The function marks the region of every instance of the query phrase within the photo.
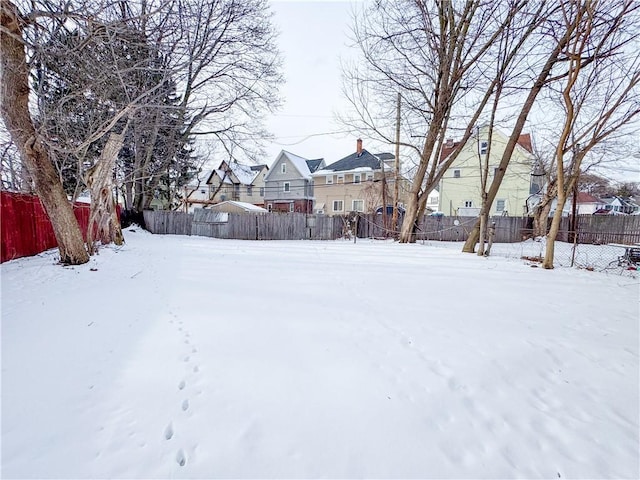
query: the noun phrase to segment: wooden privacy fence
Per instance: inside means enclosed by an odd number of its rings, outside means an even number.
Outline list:
[[[196,235],[227,239],[262,240],[295,240],[306,239],[333,240],[343,236],[345,222],[342,217],[332,217],[320,215],[307,215],[299,213],[227,213],[217,212],[201,209],[196,209],[194,214],[179,212],[157,211],[145,211],[144,216],[146,227],[151,233],[190,235]]]
[[[399,231],[402,221],[401,217],[395,229],[391,227],[389,216],[385,225],[381,214],[363,214],[342,216],[308,215],[300,213],[222,213],[197,208],[194,214],[162,211],[145,211],[144,216],[147,228],[151,233],[196,235],[227,239],[266,240],[298,240],[302,239],[331,240],[351,235],[357,230],[358,238],[392,238]],[[577,223],[578,243],[629,243],[640,242],[640,216],[587,216],[579,216]],[[466,241],[478,217],[446,217],[424,216],[418,224],[417,240]],[[494,243],[510,243],[519,242],[532,236],[532,219],[525,217],[491,217],[496,225]],[[569,218],[563,218],[558,239],[564,242],[572,239],[569,230]]]
[[[0,251],[0,263],[17,258],[35,255],[58,245],[49,219],[38,197],[33,195],[0,191],[0,230],[1,234]],[[81,203],[74,203],[73,209],[86,241],[86,233],[89,217],[90,205]]]
[[[579,215],[577,221],[578,243],[587,244],[623,243],[625,244],[640,243],[640,215],[601,216],[587,215]]]

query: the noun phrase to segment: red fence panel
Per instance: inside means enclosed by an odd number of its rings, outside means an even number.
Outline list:
[[[24,194],[0,191],[0,262],[4,262],[12,259],[34,255],[58,245],[49,219],[38,197]],[[90,205],[82,203],[76,203],[73,207],[75,215],[78,221],[85,240],[90,210]],[[118,208],[118,216],[120,212]]]

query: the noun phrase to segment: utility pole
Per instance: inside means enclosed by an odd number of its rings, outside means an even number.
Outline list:
[[[379,161],[381,166],[382,178],[381,180],[382,184],[382,201],[383,205],[382,212],[383,223],[384,235],[386,237],[388,232],[387,211],[387,192],[386,175],[384,163],[384,160],[380,159]]]
[[[399,184],[399,164],[400,136],[400,124],[401,102],[401,95],[398,91],[397,98],[397,105],[396,128],[395,162],[394,198],[392,220],[391,224],[394,232],[394,237],[396,232],[398,217]]]

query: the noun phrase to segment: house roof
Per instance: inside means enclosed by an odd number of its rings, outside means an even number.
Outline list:
[[[224,201],[215,205],[216,208],[220,208],[226,205],[232,205],[242,209],[242,210],[256,212],[267,212],[267,210],[263,208],[249,203],[230,200]]]
[[[251,185],[258,173],[251,168],[251,166],[243,165],[236,162],[230,162],[229,165],[230,168],[237,178],[241,184],[246,185]]]
[[[287,151],[283,150],[281,156],[283,153],[286,157],[294,166],[304,178],[310,179],[311,172],[307,163],[308,160],[304,158]]]
[[[230,162],[222,161],[219,168],[212,171],[204,178],[206,178],[205,183],[209,184],[213,175],[216,174],[221,179],[223,183],[232,184],[237,182],[244,185],[251,185],[259,173],[265,165],[252,165],[254,166],[245,165],[235,162]],[[228,170],[222,167],[228,165]]]
[[[582,203],[580,204],[589,203],[604,203],[603,201],[597,198],[586,192],[578,192],[577,199],[577,203]]]
[[[250,169],[255,172],[259,172],[266,167],[267,169],[269,168],[268,165],[264,164],[260,164],[258,165],[254,165],[250,166]]]
[[[345,171],[354,170],[360,168],[369,168],[375,170],[380,169],[380,161],[383,160],[394,159],[395,155],[388,153],[376,154],[372,154],[365,149],[364,148],[359,156],[357,152],[355,152],[323,168],[323,171]]]
[[[456,148],[461,142],[455,142],[449,141],[443,145],[440,157],[440,162],[444,161]],[[531,134],[526,134],[521,134],[518,139],[517,144],[524,148],[528,153],[533,153]]]
[[[314,173],[319,167],[322,163],[324,159],[322,158],[318,159],[306,160],[307,165],[309,169],[310,173]]]

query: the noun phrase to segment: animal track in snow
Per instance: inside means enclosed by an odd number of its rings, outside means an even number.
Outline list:
[[[197,353],[197,348],[193,347],[191,352],[193,353]]]
[[[184,356],[184,362],[189,362],[190,358],[190,356],[186,356],[185,358]]]
[[[172,422],[171,421],[165,429],[164,435],[166,440],[170,440],[173,437],[174,433]]]
[[[200,370],[198,365],[197,365],[193,367],[193,371],[194,373],[198,373],[199,371]]]
[[[183,390],[185,388],[186,384],[187,383],[183,380],[182,379],[178,385],[179,390]]]
[[[177,462],[181,467],[185,465],[187,460],[186,455],[182,449],[181,449],[177,451],[176,460]]]
[[[182,406],[181,406],[183,411],[187,411],[189,407],[189,401],[190,400],[186,399],[182,402]]]

